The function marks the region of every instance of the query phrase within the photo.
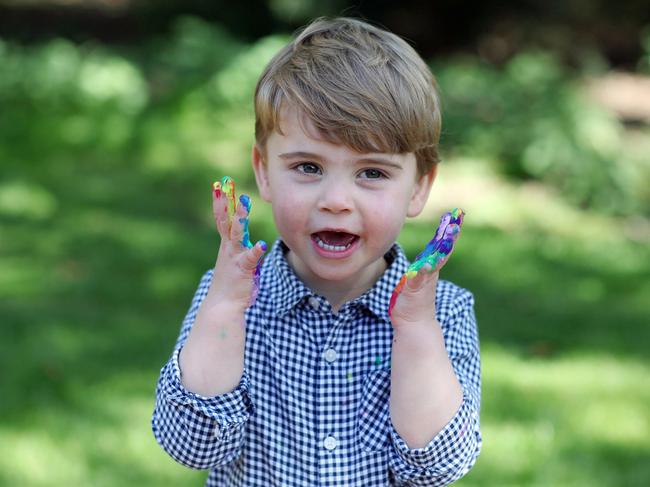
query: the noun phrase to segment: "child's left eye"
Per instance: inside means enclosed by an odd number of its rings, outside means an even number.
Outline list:
[[[366,169],[362,171],[361,170],[360,176],[364,179],[378,179],[385,178],[386,176],[383,172],[377,169]]]

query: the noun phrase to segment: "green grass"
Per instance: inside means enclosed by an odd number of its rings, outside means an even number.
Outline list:
[[[0,365],[2,369],[0,411],[0,485],[33,487],[64,485],[123,486],[201,485],[204,473],[190,471],[174,463],[155,443],[149,426],[158,371],[167,358],[200,274],[213,264],[218,241],[210,220],[210,181],[225,172],[218,167],[179,166],[160,175],[132,161],[108,167],[92,160],[85,163],[62,163],[46,172],[25,166],[11,168],[12,177],[0,184]],[[497,188],[505,202],[493,201],[489,210],[467,196],[457,196],[469,215],[460,241],[442,276],[474,291],[482,345],[484,450],[474,470],[459,485],[576,486],[645,485],[650,475],[650,367],[648,363],[650,300],[650,252],[647,243],[629,241],[616,226],[619,222],[563,207],[570,224],[548,225],[549,213],[558,209],[547,202],[539,208],[525,208],[503,180]],[[428,238],[446,201],[442,187],[472,182],[453,168],[463,166],[459,163],[442,175],[426,217],[407,223],[400,240],[412,258]],[[251,235],[271,241],[275,235],[269,208],[255,197]],[[498,210],[510,202],[524,213],[512,216]],[[504,217],[513,227],[502,227]],[[601,224],[613,231],[601,233]]]

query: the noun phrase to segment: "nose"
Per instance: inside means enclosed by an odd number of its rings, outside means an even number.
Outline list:
[[[332,178],[322,184],[318,202],[318,209],[325,212],[336,213],[350,212],[353,208],[353,201],[352,188],[344,183],[341,179]]]

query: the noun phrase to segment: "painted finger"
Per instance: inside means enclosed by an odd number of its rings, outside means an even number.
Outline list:
[[[229,219],[227,211],[227,202],[222,190],[221,183],[218,181],[213,184],[213,213],[218,231],[222,239],[229,239],[230,229]]]
[[[250,204],[250,200],[243,194],[240,202],[237,207],[235,214],[232,220],[231,231],[231,238],[233,242],[237,242],[244,247],[250,248],[247,244],[251,244],[248,240],[248,220]]]
[[[226,198],[227,202],[227,211],[230,218],[232,219],[235,214],[237,203],[236,205],[235,192],[235,184],[233,179],[228,176],[224,176],[221,181],[222,192]]]
[[[442,216],[434,237],[425,247],[425,249],[417,256],[415,261],[408,268],[405,274],[398,283],[393,292],[389,305],[388,314],[390,315],[400,293],[406,285],[408,280],[416,276],[419,270],[425,266],[430,266],[431,270],[438,271],[446,262],[449,258],[460,232],[465,213],[460,208],[456,208]]]
[[[242,224],[242,237],[241,242],[243,247],[250,248],[254,247],[250,240],[249,227],[249,221],[251,209],[252,204],[249,196],[245,194],[240,196],[240,203],[246,210],[246,216],[244,220],[239,222],[243,223]]]
[[[407,278],[406,274],[402,276],[402,277],[396,286],[391,296],[388,309],[388,314],[390,318],[394,307],[398,297],[406,284]]]
[[[408,279],[405,286],[406,290],[414,292],[418,291],[424,283],[426,279],[428,269],[422,267],[413,278]]]
[[[252,272],[253,279],[253,283],[249,305],[252,306],[255,302],[259,293],[261,274],[261,270],[264,254],[267,249],[267,244],[263,241],[259,241],[246,253],[244,266],[249,266],[250,272]]]
[[[440,271],[444,266],[446,264],[450,257],[452,252],[450,251],[448,254],[438,259],[435,265],[435,271]],[[453,252],[453,247],[452,250]]]
[[[429,241],[423,250],[416,256],[415,261],[425,259],[434,254],[439,248],[443,238],[445,231],[448,225],[451,220],[451,213],[445,213],[441,218],[440,223],[433,238]]]
[[[259,264],[265,253],[267,249],[267,244],[263,241],[259,241],[253,246],[244,254],[242,262],[242,266],[245,270],[253,272]]]

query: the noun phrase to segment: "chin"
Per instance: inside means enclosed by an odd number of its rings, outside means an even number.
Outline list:
[[[334,282],[347,280],[359,273],[360,269],[349,267],[351,266],[343,266],[323,265],[315,266],[309,265],[308,267],[311,274],[321,280]]]

